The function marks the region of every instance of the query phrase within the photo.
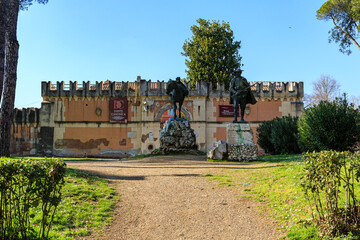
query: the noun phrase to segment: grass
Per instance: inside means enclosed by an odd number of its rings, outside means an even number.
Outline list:
[[[287,239],[318,239],[317,229],[310,223],[311,217],[311,213],[308,202],[304,196],[300,184],[300,180],[302,173],[303,164],[301,159],[301,155],[279,155],[275,156],[262,156],[259,160],[264,163],[270,164],[257,168],[255,163],[253,168],[230,170],[224,169],[222,173],[216,176],[209,174],[205,175],[210,179],[216,181],[223,186],[239,188],[243,193],[245,198],[250,198],[257,201],[266,203],[267,208],[262,210],[269,214],[281,228],[288,233]]]
[[[67,161],[114,161],[121,160],[123,159],[106,158],[65,158],[61,157],[62,160]],[[32,159],[43,160],[47,159],[47,157],[11,157],[9,158],[20,159]],[[58,157],[53,157],[56,158]]]
[[[142,159],[150,157],[158,156],[162,155],[159,153],[156,153],[152,154],[145,154],[137,155],[122,159],[125,160],[135,160]]]
[[[62,190],[62,200],[56,211],[52,228],[49,235],[50,239],[74,239],[78,236],[85,236],[90,235],[92,231],[98,230],[111,222],[114,205],[118,198],[115,195],[115,190],[109,186],[107,181],[79,170],[68,168],[66,173],[65,184]],[[33,218],[34,224],[40,221],[40,211],[37,211],[34,220]]]

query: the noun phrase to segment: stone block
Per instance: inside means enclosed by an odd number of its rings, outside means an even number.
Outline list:
[[[221,141],[216,142],[214,146],[209,149],[207,156],[207,158],[217,160],[222,160],[226,158],[227,154],[227,143],[221,140]]]
[[[258,160],[258,150],[256,145],[254,144],[229,144],[228,147],[228,159],[231,160],[235,160],[245,162],[249,161],[253,161]]]
[[[137,131],[132,131],[127,133],[127,137],[131,139],[135,139],[137,135],[136,132]]]

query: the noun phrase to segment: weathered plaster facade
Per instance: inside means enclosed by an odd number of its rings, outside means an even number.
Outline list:
[[[159,135],[161,125],[170,116],[169,111],[172,107],[170,99],[165,92],[167,82],[161,81],[153,82],[144,80],[139,77],[136,82],[97,82],[93,84],[84,81],[81,85],[76,82],[66,83],[58,81],[55,86],[50,82],[42,82],[42,94],[43,100],[41,108],[32,110],[25,109],[16,111],[18,117],[14,118],[12,145],[12,154],[44,154],[60,156],[69,156],[122,157],[149,152],[160,146]],[[219,113],[219,105],[228,105],[228,91],[225,90],[223,85],[218,84],[215,89],[209,84],[205,82],[199,82],[195,89],[191,89],[183,105],[183,115],[190,121],[196,135],[199,149],[206,152],[217,141],[222,140],[226,141],[226,125],[234,119],[230,117],[221,117]],[[249,105],[246,111],[245,118],[250,124],[256,141],[256,127],[263,121],[287,115],[299,116],[303,108],[302,98],[304,94],[302,82],[285,83],[281,82],[251,82],[252,90],[259,103],[253,105]],[[110,122],[110,101],[111,97],[122,97],[127,99],[127,122]],[[26,115],[35,110],[37,118],[31,119]],[[19,114],[22,116],[20,121]]]

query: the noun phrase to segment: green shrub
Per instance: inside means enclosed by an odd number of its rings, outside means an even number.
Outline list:
[[[360,164],[360,153],[353,154],[348,152],[323,151],[319,152],[307,153],[303,156],[305,165],[304,170],[304,175],[302,179],[302,185],[313,212],[313,218],[319,226],[324,235],[335,236],[339,236],[343,234],[359,234],[358,229],[360,229],[360,205],[358,196],[359,192]]]
[[[272,120],[268,121],[262,122],[257,129],[258,139],[258,143],[260,147],[264,149],[266,153],[276,154],[280,154],[299,153],[300,151],[298,143],[298,129],[297,124],[298,118],[290,116],[285,116],[281,118],[276,118]]]
[[[268,153],[274,154],[275,153],[275,149],[273,144],[271,140],[271,135],[274,123],[279,118],[275,118],[275,119],[269,121],[265,121],[261,123],[257,129],[257,134],[258,140],[257,142],[262,149],[264,149],[265,152]]]
[[[0,239],[42,239],[47,238],[53,219],[55,211],[61,199],[61,195],[60,191],[63,185],[66,166],[64,162],[60,160],[50,159],[42,160],[20,159],[16,159],[0,158],[0,188],[1,192],[0,199]],[[34,216],[33,210],[38,207],[41,207],[41,223],[39,229],[35,229],[32,223]]]
[[[333,150],[342,151],[351,149],[359,141],[360,135],[360,126],[359,122],[360,118],[359,111],[355,110],[353,104],[349,104],[345,95],[344,98],[338,98],[331,102],[321,101],[319,105],[308,108],[298,123],[299,129],[299,140],[300,146],[303,151],[310,151]]]
[[[274,122],[271,134],[271,141],[273,144],[276,154],[282,154],[301,153],[298,144],[298,129],[297,125],[298,117],[286,116],[280,118]]]

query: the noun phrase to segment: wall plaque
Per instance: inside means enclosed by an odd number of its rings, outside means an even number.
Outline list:
[[[219,116],[222,117],[234,117],[234,109],[232,105],[219,105]],[[238,115],[239,116],[240,109],[239,108]]]
[[[127,97],[111,97],[109,102],[110,122],[116,123],[114,122],[121,123],[127,123],[128,119],[128,104]]]

